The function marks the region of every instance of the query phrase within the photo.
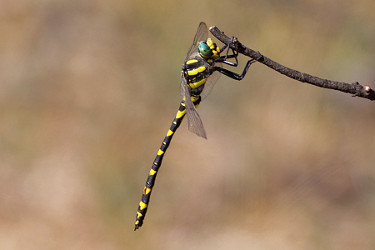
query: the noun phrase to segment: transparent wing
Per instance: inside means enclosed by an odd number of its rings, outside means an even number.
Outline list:
[[[203,101],[211,92],[214,86],[222,74],[218,73],[220,72],[215,71],[209,76],[206,82],[203,90],[201,94],[201,97]],[[220,67],[223,65],[220,63],[215,63],[216,66]]]
[[[184,64],[190,59],[194,57],[194,55],[192,54],[198,53],[198,43],[201,41],[207,40],[208,34],[208,32],[207,25],[203,22],[202,21],[199,25],[193,41],[193,43],[190,48],[185,59]],[[188,90],[189,88],[183,78],[182,80],[181,78],[180,91],[181,98],[183,98],[186,96],[186,92],[188,92],[188,93],[190,97],[190,92],[188,91],[186,91],[185,87],[183,83],[185,82],[187,89]],[[189,97],[187,100],[189,99],[191,101]]]
[[[182,72],[181,76],[180,87],[180,93],[181,97],[184,101],[186,110],[186,114],[188,119],[188,129],[192,132],[201,137],[207,138],[205,130],[202,122],[199,115],[196,110],[194,105],[191,100],[190,91],[188,84],[187,84],[184,76]],[[196,34],[194,38],[193,43],[190,48],[185,59],[184,64],[190,59],[194,57],[198,50],[198,42],[207,40],[208,35],[208,31],[207,26],[204,22],[201,22],[198,27]]]
[[[194,104],[192,103],[190,94],[189,87],[186,82],[183,73],[181,76],[181,82],[180,86],[182,95],[184,96],[184,100],[187,118],[188,118],[188,129],[192,132],[199,136],[204,138],[207,139],[207,136],[202,122],[200,117],[195,108]]]
[[[194,52],[197,52],[198,48],[198,44],[200,41],[204,41],[207,40],[208,36],[208,32],[207,25],[203,22],[201,22],[198,27],[196,34],[194,38],[193,43],[188,52],[186,57],[185,62],[187,61]]]

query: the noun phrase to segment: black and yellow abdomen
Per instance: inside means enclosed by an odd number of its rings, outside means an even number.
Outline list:
[[[155,183],[156,177],[163,160],[165,153],[169,146],[173,136],[176,131],[180,125],[186,113],[185,104],[183,100],[180,104],[179,108],[169,130],[168,131],[160,147],[152,165],[151,169],[147,178],[146,184],[143,190],[142,197],[138,207],[137,216],[136,214],[135,230],[142,226],[147,210],[151,195],[152,189]],[[201,101],[200,97],[195,97],[191,97],[193,103],[197,107]]]

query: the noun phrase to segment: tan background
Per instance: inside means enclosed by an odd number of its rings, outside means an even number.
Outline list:
[[[209,137],[207,142],[187,131],[185,120],[176,135],[163,163],[144,225],[139,231],[133,232],[136,210],[151,163],[177,109],[179,100],[179,77],[182,64],[200,21],[217,26],[227,34],[237,36],[242,43],[287,66],[328,79],[349,82],[357,81],[375,87],[375,2],[327,0],[303,1],[104,1],[0,0],[0,249],[375,249],[375,103],[339,92],[317,88],[287,78],[259,64],[254,64],[245,79],[239,83],[222,76],[211,95],[198,108]]]

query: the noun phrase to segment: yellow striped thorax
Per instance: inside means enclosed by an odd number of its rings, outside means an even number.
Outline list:
[[[212,70],[215,63],[215,59],[220,57],[220,48],[215,44],[211,38],[204,41],[200,41],[198,44],[198,51],[190,55],[188,59],[185,63],[182,70],[185,78],[186,82],[190,88],[190,96],[199,96],[203,90],[208,77],[212,74]]]
[[[201,55],[197,54],[196,56],[186,62],[184,71],[185,77],[189,86],[193,89],[196,89],[205,84],[206,80],[210,73],[210,68],[211,66]],[[213,64],[213,61],[210,63]]]

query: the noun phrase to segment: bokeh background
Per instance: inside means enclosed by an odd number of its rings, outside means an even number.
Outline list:
[[[179,77],[182,64],[200,21],[217,26],[227,34],[237,36],[242,43],[285,65],[316,76],[350,83],[355,81],[375,87],[375,2],[370,0],[250,1],[148,1],[110,0],[106,1],[0,0],[0,249],[375,249],[375,106],[371,101],[335,91],[315,87],[289,79],[260,64],[254,64],[245,79],[239,83],[222,76],[211,94],[198,109],[209,137],[204,140],[187,131],[186,120],[175,136],[164,160],[154,191],[144,226],[138,232],[133,232],[136,211],[149,168],[177,110],[179,101]],[[248,58],[241,57],[242,66]]]

